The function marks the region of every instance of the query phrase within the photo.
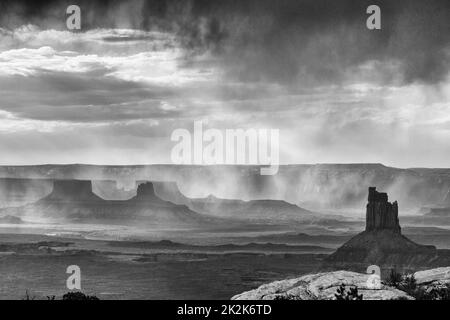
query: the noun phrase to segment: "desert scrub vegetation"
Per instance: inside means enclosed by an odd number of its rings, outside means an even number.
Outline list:
[[[416,280],[413,274],[401,274],[392,269],[389,277],[385,283],[405,292],[409,295],[417,300],[450,300],[450,284],[445,284],[433,286],[424,286],[418,285]]]
[[[79,292],[69,292],[65,294],[64,294],[62,298],[62,300],[100,300],[99,298],[93,295],[92,296],[84,294],[85,293]]]
[[[339,288],[336,291],[335,296],[336,300],[363,300],[363,296],[362,294],[358,294],[358,288],[354,286],[349,288],[349,290],[347,290],[345,285],[341,284]]]
[[[395,270],[396,269],[392,269],[391,268],[390,273],[386,281],[386,284],[393,287],[398,287],[402,281],[403,279],[403,275]]]
[[[46,296],[46,300],[52,301],[57,300],[71,301],[86,300],[100,300],[99,298],[94,295],[88,295],[83,293],[83,292],[78,291],[75,291],[71,292],[67,292],[67,293],[63,295],[61,299],[57,299],[55,295]],[[39,298],[35,295],[30,294],[28,290],[27,290],[24,297],[23,296],[22,300],[42,300],[42,298]]]

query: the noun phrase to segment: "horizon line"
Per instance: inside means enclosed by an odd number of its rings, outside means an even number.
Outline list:
[[[189,167],[266,167],[271,165],[269,164],[264,165],[262,164],[214,164],[210,165],[204,164],[183,164],[163,163],[141,164],[106,164],[84,163],[41,163],[39,164],[0,164],[0,167],[33,167],[56,166],[86,166],[109,167],[137,167],[160,166]],[[380,166],[388,168],[399,169],[450,169],[450,167],[428,167],[424,166],[404,167],[391,166],[378,162],[351,162],[347,163],[343,162],[342,163],[336,162],[325,162],[319,163],[299,163],[279,164],[278,167],[301,166],[308,166],[331,165],[363,165]]]

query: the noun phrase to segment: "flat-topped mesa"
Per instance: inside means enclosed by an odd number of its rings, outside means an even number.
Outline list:
[[[96,197],[92,191],[92,182],[89,180],[54,180],[53,183],[53,190],[50,196],[57,199],[65,199],[69,198],[76,199],[80,199]]]
[[[152,201],[163,202],[161,201],[163,200],[156,196],[153,183],[151,182],[143,182],[138,185],[136,196],[134,198],[135,200],[142,201]]]
[[[93,193],[92,188],[92,182],[88,180],[53,180],[53,189],[51,193],[46,197],[42,200],[59,201],[73,201],[77,202],[80,201],[101,201],[102,199]]]
[[[366,231],[383,230],[391,230],[398,233],[401,233],[401,229],[399,224],[398,213],[398,205],[396,201],[392,203],[388,202],[388,197],[387,193],[380,193],[376,191],[376,187],[369,187],[368,203],[366,207]]]

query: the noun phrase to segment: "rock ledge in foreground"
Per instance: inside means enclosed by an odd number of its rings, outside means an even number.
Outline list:
[[[337,271],[335,272],[330,272],[306,275],[298,278],[278,281],[263,285],[256,289],[242,293],[232,297],[232,300],[269,300],[282,299],[305,300],[334,300],[336,291],[342,283],[349,287],[354,286],[358,287],[358,293],[363,295],[363,300],[390,300],[407,299],[411,300],[414,299],[404,292],[395,288],[384,285],[379,289],[372,289],[367,286],[367,281],[370,275],[347,271]]]

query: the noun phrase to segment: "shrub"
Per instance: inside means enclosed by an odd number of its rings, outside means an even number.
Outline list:
[[[100,299],[95,296],[90,296],[85,294],[81,292],[69,292],[65,294],[64,294],[62,298],[62,300],[98,300]]]
[[[450,285],[448,284],[441,287],[436,287],[429,289],[423,288],[419,288],[421,289],[417,290],[415,298],[418,300],[450,300]]]
[[[393,273],[391,269],[391,274],[388,280],[389,284],[405,292],[409,295],[413,297],[417,300],[450,300],[450,284],[445,285],[438,287],[434,287],[428,288],[425,286],[418,286],[415,278],[413,274],[400,276],[402,280],[398,281],[399,277],[399,273],[394,272]]]
[[[400,282],[397,286],[397,288],[408,293],[413,292],[417,289],[417,283],[415,278],[413,274],[409,274],[411,275],[406,275],[402,276],[402,280]]]
[[[347,292],[346,290],[346,286],[342,283],[339,288],[337,290],[335,294],[336,300],[360,300],[364,299],[362,294],[358,294],[358,288],[356,287],[351,287]]]
[[[87,295],[81,292],[77,291],[72,291],[74,292],[69,292],[65,294],[62,296],[62,300],[100,300],[99,298],[93,295]],[[25,295],[22,299],[23,300],[37,300],[35,299],[41,300],[45,298],[43,297],[36,297],[35,295],[31,295],[28,290],[26,290]],[[52,301],[57,300],[55,295],[49,295],[45,297],[48,301]]]
[[[25,295],[25,297],[21,300],[35,300],[36,298],[35,296],[31,296],[28,291],[27,289]]]
[[[389,276],[387,280],[387,284],[394,287],[398,287],[402,281],[403,279],[403,278],[402,274],[397,272],[395,269],[391,269],[390,272]]]
[[[286,294],[288,295],[279,295],[275,296],[274,300],[301,300],[300,298],[296,296],[291,294]]]

